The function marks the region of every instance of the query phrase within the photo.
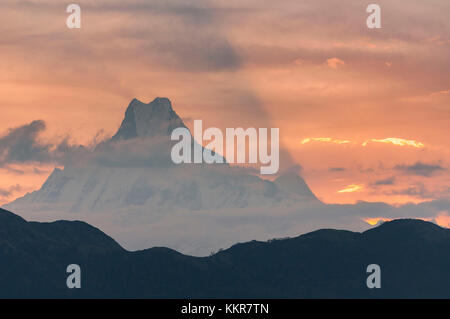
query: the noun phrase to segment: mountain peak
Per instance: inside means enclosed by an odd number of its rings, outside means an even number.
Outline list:
[[[151,102],[146,104],[135,98],[130,102],[121,125],[117,132],[112,138],[113,141],[130,139],[140,137],[169,136],[173,130],[178,127],[186,127],[181,119],[172,108],[172,105],[169,99],[164,97],[157,97]]]

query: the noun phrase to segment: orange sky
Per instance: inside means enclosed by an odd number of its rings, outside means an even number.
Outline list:
[[[66,26],[65,4],[55,0],[24,1],[4,0],[0,4],[1,33],[0,48],[0,136],[8,136],[8,130],[39,119],[45,121],[47,127],[38,137],[47,143],[57,143],[68,136],[73,143],[90,144],[97,133],[103,136],[113,134],[121,122],[126,107],[133,97],[148,102],[158,95],[170,98],[177,113],[192,127],[192,119],[203,119],[204,126],[229,127],[279,127],[281,143],[285,149],[282,170],[301,165],[300,172],[316,195],[325,202],[350,203],[360,200],[394,203],[417,202],[450,196],[449,180],[450,72],[450,3],[446,0],[422,1],[376,1],[382,7],[382,29],[368,29],[365,24],[367,3],[359,1],[288,1],[264,3],[256,0],[216,0],[212,1],[164,0],[90,0],[77,1],[82,10],[82,29],[70,31]],[[19,162],[1,163],[0,205],[42,185],[55,163]]]

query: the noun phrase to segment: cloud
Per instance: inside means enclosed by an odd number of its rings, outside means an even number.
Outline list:
[[[24,175],[25,173],[25,171],[21,169],[7,165],[4,167],[3,167],[7,172],[17,175]]]
[[[406,174],[412,175],[416,175],[425,177],[429,177],[433,175],[438,172],[446,170],[447,169],[442,166],[437,164],[427,164],[419,161],[412,165],[398,165],[393,168],[400,171],[401,171]]]
[[[338,144],[348,144],[352,142],[350,140],[338,139],[331,138],[327,137],[313,137],[311,138],[304,138],[301,143],[304,144],[305,144],[316,141],[317,142],[333,143]]]
[[[47,175],[51,172],[50,171],[41,169],[34,167],[33,169],[33,173],[39,175]]]
[[[338,67],[346,65],[345,64],[345,62],[338,58],[334,57],[326,60],[327,66],[333,69],[337,69]]]
[[[71,59],[74,67],[83,68],[86,64],[79,61],[80,57],[87,57],[99,67],[107,62],[112,63],[126,63],[127,59],[170,70],[197,72],[236,70],[241,66],[240,58],[222,30],[221,21],[222,10],[202,1],[164,0],[143,1],[139,0],[121,1],[112,0],[80,3],[83,21],[89,21],[82,25],[83,38],[75,38],[67,34],[67,29],[59,23],[60,10],[63,8],[59,2],[50,1],[37,4],[24,3],[12,1],[9,6],[22,11],[24,16],[30,15],[29,24],[37,24],[47,17],[47,28],[36,27],[36,34],[25,34],[21,37],[9,37],[3,39],[3,43],[19,47],[22,51],[33,50],[37,57],[44,55],[53,57],[45,61],[56,68],[60,60]],[[127,45],[122,45],[110,40],[112,38],[118,39]],[[35,62],[41,64],[43,59],[38,58]],[[87,12],[94,18],[87,20]],[[47,45],[39,46],[44,41]]]
[[[333,172],[342,172],[347,170],[346,168],[342,167],[330,167],[328,170],[328,171]]]
[[[168,67],[182,69],[193,72],[206,72],[210,71],[237,70],[240,65],[240,60],[234,49],[226,39],[210,35],[198,35],[195,37],[184,37],[179,39],[175,42],[171,41],[165,41],[161,40],[149,43],[147,49],[151,50],[155,50],[155,58],[157,58],[159,63],[163,63]]]
[[[436,192],[431,192],[427,189],[423,183],[418,183],[415,185],[413,185],[406,188],[401,189],[397,189],[386,191],[383,192],[384,195],[392,196],[403,195],[414,197],[422,199],[434,199],[436,195]]]
[[[150,138],[138,138],[127,140],[116,141],[114,142],[106,141],[98,145],[93,152],[88,152],[77,159],[80,161],[85,161],[85,165],[91,164],[112,167],[148,167],[152,166],[165,167],[172,166],[173,163],[170,157],[170,150],[171,144],[167,142],[169,137],[163,136],[158,136]]]
[[[44,131],[46,127],[45,122],[41,120],[37,120],[19,127],[9,129],[6,134],[0,137],[0,165],[2,166],[6,164],[15,163],[38,162],[49,162],[51,158],[50,153],[51,145],[40,142],[37,139],[40,133]]]
[[[41,141],[39,137],[46,129],[46,123],[41,120],[35,120],[28,124],[13,128],[8,129],[0,138],[0,167],[4,167],[9,171],[18,174],[25,173],[21,170],[10,166],[10,164],[43,163],[56,163],[63,164],[77,153],[84,151],[84,147],[70,144],[69,137],[64,138],[62,141],[56,144]]]
[[[394,185],[396,181],[395,177],[391,177],[387,178],[375,181],[369,184],[372,186],[390,185]]]
[[[20,215],[29,220],[48,221],[62,219],[81,219],[101,229],[117,240],[121,244],[128,249],[133,250],[159,246],[169,247],[185,253],[200,256],[208,255],[212,251],[228,247],[236,243],[254,240],[266,240],[277,237],[293,237],[308,232],[323,228],[333,228],[360,231],[370,228],[367,220],[371,221],[377,219],[418,218],[431,220],[438,216],[444,217],[441,212],[450,212],[450,202],[446,200],[437,200],[418,204],[407,204],[399,206],[393,206],[383,203],[374,203],[362,202],[352,205],[326,205],[322,204],[314,205],[305,204],[295,205],[280,205],[252,208],[208,210],[171,210],[169,214],[157,214],[147,211],[140,211],[137,206],[132,208],[128,207],[121,210],[91,213],[87,212],[61,212],[49,210],[47,206],[33,210],[24,210]],[[17,214],[21,210],[12,210]],[[51,209],[58,209],[53,205]]]
[[[450,194],[450,187],[446,186],[442,187],[436,187],[432,190],[427,187],[424,183],[419,182],[405,188],[385,190],[386,191],[380,192],[384,195],[389,196],[397,196],[399,195],[404,196],[408,196],[419,199],[424,200],[436,199],[443,198],[449,198]]]
[[[408,140],[400,138],[390,137],[392,138],[378,139],[371,139],[366,141],[361,145],[366,146],[369,142],[382,143],[389,143],[398,146],[411,146],[417,148],[423,148],[425,145],[423,143],[416,141],[412,140]]]
[[[286,169],[282,171],[283,174],[287,174],[291,173],[293,174],[297,174],[302,171],[303,171],[304,168],[300,164],[296,164],[291,166],[286,168]]]
[[[363,220],[368,223],[368,224],[372,226],[376,226],[378,223],[383,222],[390,221],[393,219],[381,217],[375,217],[373,218],[364,218]]]
[[[359,191],[363,189],[363,187],[362,185],[352,184],[350,185],[349,185],[345,188],[341,190],[338,191],[338,193],[350,193]]]
[[[365,27],[365,6],[355,1],[340,7],[332,4],[337,1],[262,3],[252,0],[235,1],[215,0],[210,2],[191,0],[81,0],[83,25],[81,32],[72,32],[64,26],[65,6],[58,0],[2,0],[0,6],[2,38],[0,42],[5,84],[2,104],[7,106],[6,99],[14,99],[15,107],[6,107],[2,117],[2,127],[9,127],[7,123],[16,120],[19,112],[30,119],[40,118],[44,109],[46,123],[53,128],[56,121],[77,134],[92,133],[102,124],[109,132],[119,120],[120,107],[116,101],[117,94],[124,100],[136,96],[145,98],[162,94],[178,102],[186,116],[198,118],[199,113],[215,125],[248,125],[264,127],[276,122],[282,129],[282,136],[344,136],[350,140],[362,142],[372,137],[409,136],[427,143],[428,161],[446,158],[448,145],[445,117],[448,94],[439,93],[431,102],[428,94],[450,89],[445,86],[450,69],[448,45],[435,46],[436,42],[448,38],[449,23],[444,10],[438,10],[447,2],[440,0],[433,6],[416,0],[411,3],[404,0],[384,4],[391,26],[378,33]],[[373,161],[388,157],[393,159],[390,168],[397,163],[414,163],[423,152],[408,153],[411,146],[390,155],[379,150],[385,146],[388,153],[390,144],[374,143],[360,155],[355,144],[348,151],[322,149],[313,155],[298,152],[296,157],[310,170],[317,169],[325,160],[324,167],[340,166],[351,167],[350,158],[360,156],[366,167]],[[335,72],[327,66],[326,60],[335,57],[347,64]],[[430,100],[410,103],[419,94]],[[260,103],[252,103],[252,96],[261,99]],[[63,97],[65,103],[63,112],[59,104]],[[223,47],[225,51],[224,56],[216,55]],[[327,184],[326,179],[313,185]],[[391,68],[386,67],[385,61],[392,63]],[[292,64],[296,59],[301,65]]]
[[[438,224],[443,227],[450,228],[450,214],[446,211],[441,211],[434,219],[434,221]]]
[[[22,191],[22,187],[18,184],[11,186],[7,188],[0,188],[0,198],[8,198],[15,192],[17,192]]]
[[[408,140],[400,138],[390,137],[392,138],[378,139],[371,139],[364,141],[361,145],[365,148],[370,142],[377,143],[382,143],[391,144],[397,146],[411,146],[417,148],[422,148],[426,146],[422,143],[417,141],[412,140]],[[347,139],[338,139],[327,137],[310,137],[302,139],[301,143],[306,144],[312,142],[322,142],[340,144],[355,144],[355,142]]]
[[[439,95],[448,95],[450,92],[450,90],[442,90],[440,91],[431,93],[430,95],[432,96]]]

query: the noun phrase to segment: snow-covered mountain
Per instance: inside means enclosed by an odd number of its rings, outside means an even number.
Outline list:
[[[166,98],[157,98],[147,105],[135,99],[129,104],[120,128],[113,137],[97,146],[95,150],[72,162],[63,169],[55,169],[40,189],[10,203],[6,207],[17,212],[31,209],[93,212],[98,211],[108,211],[112,213],[116,210],[129,208],[150,214],[158,212],[167,213],[174,209],[193,210],[208,210],[265,206],[287,201],[291,203],[317,200],[302,178],[294,174],[282,176],[272,182],[247,173],[241,168],[231,167],[227,164],[190,164],[174,165],[170,158],[171,141],[169,136],[174,128],[186,126],[173,109],[170,101]]]
[[[303,214],[313,214],[311,208],[324,206],[314,195],[301,177],[291,173],[279,177],[273,181],[262,179],[251,170],[226,164],[173,164],[170,154],[175,141],[171,141],[170,136],[173,129],[186,126],[173,109],[170,101],[165,98],[157,98],[147,105],[135,99],[129,104],[120,128],[113,137],[100,143],[91,152],[84,148],[69,158],[63,169],[55,168],[40,189],[15,200],[4,207],[29,220],[48,221],[63,219],[84,221],[103,229],[125,247],[132,250],[158,246],[167,246],[192,255],[206,255],[213,251],[241,241],[287,236],[314,229],[304,219]],[[196,142],[192,138],[192,148]]]

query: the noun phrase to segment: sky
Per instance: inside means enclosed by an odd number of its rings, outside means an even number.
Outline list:
[[[156,97],[169,97],[176,111],[191,128],[195,119],[202,119],[204,127],[279,127],[282,150],[282,171],[298,171],[318,198],[327,203],[354,203],[360,201],[381,201],[392,204],[417,203],[450,197],[449,155],[450,109],[450,2],[446,0],[423,0],[373,1],[381,6],[381,29],[369,29],[366,25],[368,1],[347,0],[287,1],[227,0],[198,1],[188,0],[78,0],[81,10],[81,29],[68,29],[66,25],[68,2],[57,0],[2,0],[0,4],[0,166],[0,205],[40,187],[55,166],[61,166],[65,151],[76,149],[76,145],[94,145],[100,140],[115,133],[123,118],[126,107],[134,97],[148,103]]]

